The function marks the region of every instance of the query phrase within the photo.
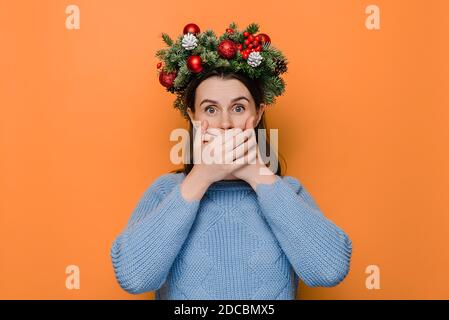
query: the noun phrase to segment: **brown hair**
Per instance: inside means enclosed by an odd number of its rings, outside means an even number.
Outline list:
[[[247,75],[237,72],[228,72],[218,69],[213,69],[200,78],[194,78],[188,85],[183,94],[183,102],[186,107],[190,107],[191,111],[195,113],[195,98],[196,90],[200,83],[210,77],[217,76],[223,79],[234,79],[238,80],[244,84],[251,94],[255,103],[256,108],[258,111],[262,102],[263,104],[263,92],[260,84],[258,80],[249,78]],[[189,163],[185,163],[183,168],[170,171],[173,173],[179,173],[183,172],[186,176],[190,172],[194,165],[193,160],[193,125],[189,118],[189,123],[190,157]],[[269,128],[268,130],[264,112],[257,126],[254,128],[256,132],[256,141],[258,141],[258,129],[266,129],[266,134],[265,139],[267,147],[266,150],[269,150],[271,156],[271,149],[269,137]],[[275,174],[281,176],[284,171],[277,158],[278,166]],[[283,159],[286,167],[286,161],[278,151],[279,156]]]

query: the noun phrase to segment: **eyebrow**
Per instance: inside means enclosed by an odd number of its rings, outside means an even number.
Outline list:
[[[246,101],[250,102],[248,98],[244,96],[240,96],[238,97],[237,97],[231,100],[231,102],[233,102],[243,99],[248,100]],[[218,104],[218,102],[210,99],[205,99],[200,103],[200,107],[203,103],[207,102],[214,103],[214,104]]]

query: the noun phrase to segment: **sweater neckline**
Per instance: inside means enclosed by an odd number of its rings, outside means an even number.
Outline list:
[[[252,190],[252,189],[251,185],[244,180],[240,179],[237,179],[233,180],[221,180],[213,182],[209,187],[208,190]]]
[[[221,180],[213,182],[208,188],[208,190],[252,190],[252,189],[251,185],[244,180],[240,179],[237,179],[233,180]],[[185,174],[184,173],[180,173],[181,178],[185,178]]]

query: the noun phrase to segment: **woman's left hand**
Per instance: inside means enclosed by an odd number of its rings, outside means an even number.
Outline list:
[[[254,129],[254,116],[250,116],[245,123],[245,127],[244,130],[252,130],[250,137],[245,143],[249,145],[254,142],[255,147],[247,151],[247,156],[244,160],[250,162],[232,172],[232,174],[235,178],[244,180],[252,186],[254,190],[255,190],[258,183],[270,183],[274,182],[275,178],[273,173],[262,161],[259,148],[256,141],[256,133]],[[255,141],[250,141],[252,139]]]

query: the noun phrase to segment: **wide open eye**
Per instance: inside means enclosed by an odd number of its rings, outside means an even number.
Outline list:
[[[236,105],[234,109],[237,113],[243,113],[245,109],[246,108],[242,105]]]
[[[212,106],[208,106],[205,108],[205,112],[211,115],[216,113],[216,109]]]

